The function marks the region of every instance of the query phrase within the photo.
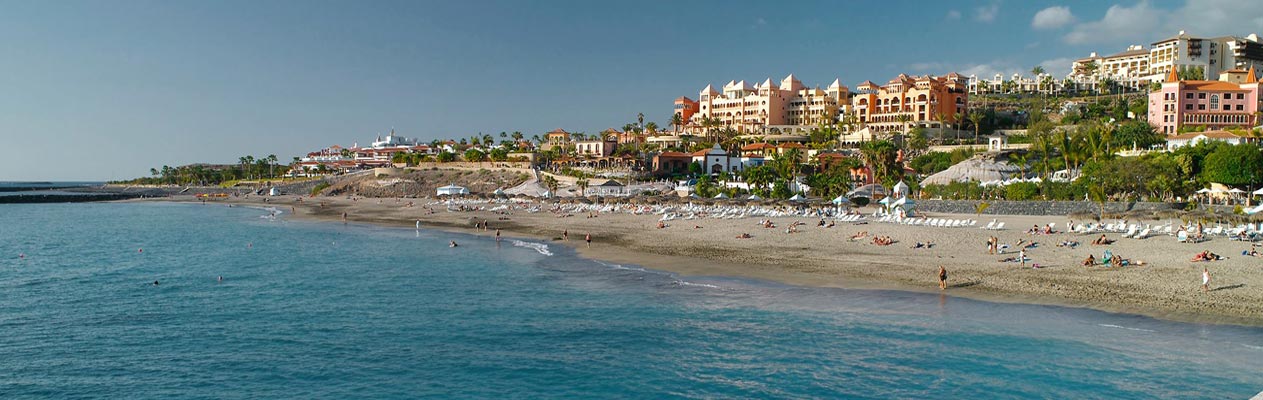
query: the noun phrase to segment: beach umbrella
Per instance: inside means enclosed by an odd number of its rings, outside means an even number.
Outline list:
[[[840,205],[846,203],[850,203],[852,202],[843,195],[839,195],[831,201],[832,203],[836,205]]]
[[[1204,188],[1199,190],[1195,192],[1201,194],[1210,193],[1211,191],[1211,190],[1206,188]]]
[[[1252,193],[1252,194],[1257,195],[1263,195],[1263,188],[1260,189],[1253,192]]]
[[[797,194],[795,195],[788,200],[793,201],[802,201],[808,199],[800,194]]]
[[[754,194],[752,194],[748,197],[746,198],[749,200],[761,200],[762,198]]]
[[[891,201],[891,198],[889,197],[885,197],[878,201],[879,204],[885,205],[889,205]]]
[[[720,193],[713,197],[715,199],[727,199],[730,197],[723,193]]]

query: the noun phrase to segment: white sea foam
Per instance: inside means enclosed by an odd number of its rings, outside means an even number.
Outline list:
[[[685,286],[704,287],[709,288],[718,289],[721,287],[714,285],[701,283],[697,283],[689,282],[681,280],[676,280],[674,283],[678,285]]]
[[[1099,326],[1113,328],[1123,329],[1135,331],[1150,332],[1154,332],[1156,331],[1146,329],[1126,327],[1117,325],[1109,324],[1098,324]]]
[[[526,242],[518,240],[512,240],[511,243],[515,246],[519,247],[523,247],[533,249],[543,255],[547,256],[551,256],[554,254],[549,250],[548,245],[540,243],[534,243]]]
[[[643,272],[648,272],[644,268],[633,266],[626,266],[619,264],[614,264],[605,262],[598,260],[593,260],[597,263],[603,266],[615,269],[624,270],[636,271]]]

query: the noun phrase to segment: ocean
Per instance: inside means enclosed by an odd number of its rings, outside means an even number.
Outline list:
[[[1249,398],[1263,389],[1263,328],[1181,323],[1067,307],[994,303],[926,293],[798,287],[736,278],[692,277],[580,258],[571,249],[551,243],[487,238],[428,230],[296,221],[255,208],[163,203],[21,204],[0,206],[0,398],[809,398]]]

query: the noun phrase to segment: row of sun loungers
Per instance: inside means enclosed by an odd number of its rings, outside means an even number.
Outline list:
[[[895,215],[886,215],[877,219],[876,222],[910,225],[954,228],[976,226],[977,220],[935,218],[908,218]]]

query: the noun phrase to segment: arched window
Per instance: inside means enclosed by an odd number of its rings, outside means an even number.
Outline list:
[[[1219,96],[1216,94],[1212,94],[1210,97],[1210,104],[1209,108],[1212,110],[1218,110],[1219,108]]]

